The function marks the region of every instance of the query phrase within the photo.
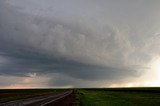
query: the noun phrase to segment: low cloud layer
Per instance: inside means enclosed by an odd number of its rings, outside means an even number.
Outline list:
[[[30,82],[30,84],[38,86],[38,85],[60,87],[99,87],[108,86],[118,80],[116,83],[120,83],[127,79],[134,78],[138,78],[144,74],[150,67],[146,65],[155,57],[160,55],[160,50],[159,43],[160,39],[159,34],[160,29],[159,27],[160,23],[159,19],[160,15],[158,9],[158,1],[137,0],[133,1],[123,0],[121,2],[105,0],[99,1],[94,0],[80,1],[68,0],[70,1],[46,0],[45,2],[42,0],[27,0],[29,1],[21,0],[8,0],[4,1],[0,1],[0,73],[1,77],[9,76],[12,77],[28,78],[33,77],[37,78],[37,76],[48,78],[45,83],[35,82]],[[14,83],[14,82],[8,80],[1,82],[3,86],[8,86]],[[43,78],[39,80],[44,80]]]

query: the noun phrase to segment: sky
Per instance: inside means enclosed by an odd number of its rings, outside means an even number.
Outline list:
[[[127,87],[160,86],[160,13],[159,0],[0,0],[0,88],[50,88],[54,87],[56,88],[85,87]]]

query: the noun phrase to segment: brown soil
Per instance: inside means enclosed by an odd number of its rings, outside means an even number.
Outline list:
[[[45,106],[77,106],[77,103],[75,103],[76,98],[75,100],[76,96],[73,92],[72,94],[71,94],[68,96],[58,100],[53,103],[51,103]]]
[[[60,92],[45,92],[47,93],[41,92],[19,92],[17,93],[0,93],[0,97],[3,96],[13,96],[22,95],[26,95],[39,94],[58,94]]]

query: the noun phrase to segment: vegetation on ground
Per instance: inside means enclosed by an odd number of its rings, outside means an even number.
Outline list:
[[[122,88],[115,89],[111,88],[113,89],[80,89],[79,88],[78,93],[80,97],[80,105],[83,106],[158,106],[160,103],[160,88],[126,88],[128,89]]]
[[[90,89],[74,89],[73,92],[75,100],[71,103],[75,106],[78,106],[78,104],[81,106],[158,106],[160,103],[160,88],[107,88],[99,89],[94,88]],[[23,99],[43,95],[46,93],[54,92],[56,93],[65,91],[70,89],[19,89],[9,90],[3,89],[5,90],[0,90],[0,103],[10,101],[19,99]]]

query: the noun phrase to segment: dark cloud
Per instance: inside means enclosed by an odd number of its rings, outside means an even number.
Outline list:
[[[65,78],[60,78],[56,76],[48,76],[52,79],[48,83],[49,85],[64,86],[70,85],[75,87],[84,86],[90,86],[97,81],[111,81],[141,76],[146,68],[144,68],[145,64],[151,61],[153,57],[151,56],[158,54],[158,46],[152,47],[158,44],[159,40],[156,40],[152,37],[158,29],[156,29],[157,24],[152,21],[152,23],[147,23],[148,21],[155,20],[156,22],[155,14],[152,14],[153,20],[147,10],[148,6],[152,9],[151,14],[158,6],[153,7],[154,3],[152,5],[147,2],[137,1],[134,4],[124,0],[125,5],[108,1],[99,2],[95,1],[91,2],[90,0],[84,4],[84,2],[74,2],[73,5],[67,4],[63,8],[63,3],[49,0],[46,4],[42,1],[38,2],[34,1],[23,1],[15,0],[9,1],[0,1],[0,74],[2,75],[25,77],[30,77],[27,73],[35,73],[40,76],[45,75],[52,74],[65,76]],[[148,31],[144,31],[149,27],[144,26],[147,24],[154,27]],[[109,12],[106,7],[107,3],[113,5],[113,7],[107,7],[111,10]],[[91,81],[90,85],[84,82],[86,81]],[[138,28],[135,22],[140,23]],[[77,7],[81,7],[84,6],[84,10]],[[139,21],[145,18],[143,22]],[[115,7],[120,8],[118,11]],[[139,7],[140,11],[136,12]],[[129,18],[126,17],[128,12]],[[53,3],[55,7],[51,5]],[[59,8],[55,5],[59,5]],[[98,8],[92,8],[96,6]],[[104,10],[107,10],[105,14]],[[140,68],[134,67],[139,66]]]
[[[103,80],[107,79],[109,80],[120,77],[124,77],[131,73],[135,76],[137,72],[135,70],[127,68],[113,68],[111,67],[88,64],[83,63],[71,60],[67,59],[69,58],[57,57],[45,55],[40,54],[40,53],[27,50],[28,51],[24,50],[20,49],[22,50],[15,50],[19,52],[10,51],[8,54],[4,54],[0,56],[2,56],[10,61],[10,63],[6,63],[1,66],[1,74],[21,75],[24,76],[28,73],[35,72],[40,74],[55,73],[59,73],[70,76],[76,78],[80,79],[93,80]]]

